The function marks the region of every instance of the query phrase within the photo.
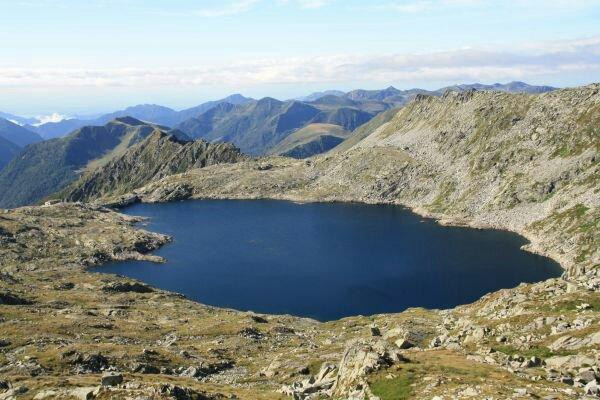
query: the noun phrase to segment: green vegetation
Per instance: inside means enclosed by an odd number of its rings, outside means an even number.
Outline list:
[[[489,373],[485,370],[475,369],[469,369],[459,368],[452,366],[443,365],[439,368],[441,372],[447,375],[463,376],[467,377],[476,378],[483,378],[488,377]]]
[[[349,149],[368,136],[381,126],[391,120],[398,113],[399,109],[397,107],[380,113],[368,122],[360,126],[353,131],[350,137],[343,142],[334,149],[333,152],[342,152]]]
[[[143,141],[125,150],[120,149],[120,145],[113,150],[110,160],[105,161],[105,167],[92,170],[85,174],[76,182],[57,196],[72,201],[87,201],[107,194],[113,196],[127,193],[152,181],[157,180],[165,176],[181,173],[189,170],[223,162],[237,162],[244,158],[233,145],[226,143],[216,143],[212,144],[202,140],[190,141],[180,141],[176,137],[165,132],[156,130]]]
[[[591,310],[596,311],[600,311],[600,295],[595,297],[588,297],[584,299],[575,299],[561,302],[553,306],[552,309],[555,311],[563,312],[568,311],[576,311],[578,306],[584,303],[589,304]]]
[[[433,201],[429,206],[431,210],[441,212],[448,208],[450,204],[449,197],[455,192],[457,183],[454,181],[448,180],[442,182],[440,186],[439,193]]]
[[[202,138],[212,142],[231,142],[240,148],[242,152],[254,155],[260,155],[265,154],[294,132],[308,125],[316,123],[341,126],[345,130],[350,131],[370,120],[374,114],[361,109],[362,103],[357,103],[356,108],[338,104],[306,103],[298,101],[292,101],[282,102],[272,98],[264,98],[260,100],[254,100],[242,105],[236,106],[224,103],[195,118],[190,119],[180,124],[178,128],[196,138]]]
[[[129,137],[129,144],[137,143],[155,130],[155,126],[130,118],[112,122],[104,126],[92,126],[79,129],[66,137],[31,144],[24,149],[19,157],[12,160],[0,173],[0,187],[4,188],[0,193],[0,207],[15,207],[38,202],[48,196],[64,188],[78,178],[79,170],[84,169],[92,160],[108,156],[112,150],[119,146],[124,137]],[[132,138],[127,135],[132,134],[136,138]]]
[[[380,376],[375,380],[369,383],[371,388],[372,392],[382,400],[400,400],[409,399],[413,391],[411,386],[410,386],[413,380],[413,373],[409,371],[401,370],[396,373],[397,376],[389,378]]]
[[[313,376],[316,376],[320,370],[322,364],[323,364],[321,360],[313,360],[315,361],[311,361],[308,365],[309,374]]]
[[[598,153],[600,150],[600,105],[595,105],[576,115],[576,126],[572,134],[564,135],[559,138],[555,138],[555,142],[560,144],[552,154],[553,157],[559,157],[563,158],[576,156],[592,146]]]
[[[1,137],[0,138],[0,170],[9,163],[12,158],[21,151],[21,147],[20,147],[13,143]]]
[[[351,134],[338,125],[319,123],[312,123],[298,130],[285,138],[276,146],[268,151],[271,154],[279,154],[296,158],[305,158],[317,154],[326,152],[340,143]]]

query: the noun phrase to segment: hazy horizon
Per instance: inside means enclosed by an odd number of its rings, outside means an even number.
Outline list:
[[[285,100],[324,90],[380,89],[385,87],[434,89],[455,84],[523,81],[530,84],[560,87],[584,85],[599,80],[600,67],[600,2],[591,0],[518,0],[511,2],[476,0],[390,0],[365,3],[355,0],[227,0],[223,1],[105,0],[17,0],[3,3],[0,33],[0,111],[25,116],[37,116],[57,113],[66,116],[97,114],[140,104],[156,104],[181,109],[236,93],[255,98],[268,96]]]
[[[293,100],[316,93],[332,90],[338,90],[344,92],[348,92],[354,90],[378,90],[385,89],[392,86],[399,90],[419,89],[432,90],[442,89],[442,87],[405,87],[400,88],[393,85],[386,86],[366,87],[359,87],[347,89],[331,88],[326,87],[319,89],[315,89],[309,92],[303,92],[291,97],[277,97],[268,93],[264,95],[252,96],[245,93],[233,92],[224,94],[194,102],[181,106],[175,106],[158,102],[132,103],[125,103],[121,106],[116,106],[112,108],[94,110],[72,113],[62,113],[58,111],[51,111],[47,113],[40,112],[27,114],[11,112],[11,110],[0,109],[0,111],[20,117],[31,118],[38,118],[45,122],[56,122],[63,119],[70,119],[74,118],[91,120],[103,115],[119,110],[142,105],[153,105],[166,107],[178,111],[197,106],[203,103],[222,99],[237,94],[241,95],[248,98],[259,99],[267,97],[271,97],[281,101]],[[456,82],[445,85],[443,87],[450,86],[466,84],[481,84],[490,85],[498,83],[501,84],[507,84],[515,81],[498,82],[494,81],[488,82]],[[533,86],[551,86],[559,89],[564,87],[542,83],[536,84],[529,82],[523,82]],[[114,104],[120,104],[118,101]],[[596,82],[589,82],[590,84]]]

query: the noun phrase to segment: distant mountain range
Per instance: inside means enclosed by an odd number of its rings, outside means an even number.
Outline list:
[[[14,157],[23,149],[21,147],[11,142],[0,136],[0,169],[1,171],[10,161]]]
[[[302,158],[325,152],[337,146],[359,140],[393,117],[397,108],[402,106],[419,94],[438,96],[447,91],[490,90],[513,92],[541,93],[553,90],[550,86],[532,86],[522,82],[512,82],[505,84],[484,85],[480,84],[456,85],[432,91],[420,89],[401,90],[391,87],[380,90],[327,91],[314,93],[299,100],[282,101],[267,97],[256,101],[238,94],[180,111],[158,105],[138,105],[104,115],[92,120],[72,119],[38,125],[17,125],[30,123],[32,120],[5,113],[15,123],[0,117],[0,198],[0,207],[12,207],[36,202],[59,190],[63,189],[93,169],[119,156],[154,132],[162,132],[176,137],[180,140],[203,139],[209,142],[228,142],[240,148],[242,152],[251,155],[277,154]],[[41,138],[55,138],[45,141]]]
[[[450,86],[441,89],[442,93],[447,90],[460,91],[465,91],[474,89],[477,90],[487,90],[500,91],[510,93],[527,93],[534,94],[552,91],[558,89],[550,86],[538,86],[530,85],[526,83],[518,81],[514,81],[506,84],[495,83],[495,84],[488,85],[476,83],[472,84],[466,84]]]
[[[0,118],[8,120],[14,123],[16,123],[20,125],[25,125],[29,124],[31,125],[35,124],[39,122],[39,120],[35,118],[22,117],[15,115],[7,113],[1,112],[0,110]]]
[[[238,104],[243,104],[252,100],[239,94],[235,94],[219,100],[207,102],[198,106],[178,111],[163,106],[152,104],[145,104],[129,107],[125,109],[106,114],[91,120],[85,119],[67,119],[57,122],[50,122],[35,126],[26,124],[26,128],[37,133],[44,138],[47,139],[64,136],[74,130],[84,126],[103,125],[119,117],[130,116],[139,120],[172,127],[190,118],[195,117],[207,111],[211,108],[221,103]]]
[[[31,143],[38,142],[44,140],[39,135],[12,122],[8,120],[0,118],[0,137],[1,137],[21,147],[23,147]]]
[[[23,147],[31,143],[39,142],[43,140],[40,136],[6,119],[0,118],[0,171],[9,163],[9,161],[19,153]]]
[[[337,102],[338,98],[334,96],[328,96],[320,99],[336,99],[332,102],[315,102],[309,103],[292,100],[283,102],[272,98],[265,98],[240,105],[234,105],[223,103],[196,118],[189,119],[176,127],[194,138],[201,138],[213,142],[231,142],[240,148],[242,152],[252,155],[261,155],[266,153],[295,131],[313,123],[335,124],[346,130],[351,131],[371,119],[377,112],[370,113],[361,109],[362,103],[353,103],[349,106]],[[380,109],[386,109],[390,106],[381,102]]]
[[[128,108],[92,118],[83,117],[68,119],[57,122],[50,122],[39,124],[39,119],[19,116],[0,112],[0,117],[17,123],[38,134],[45,139],[64,136],[78,128],[89,125],[103,125],[117,117],[131,116],[140,120],[173,127],[191,118],[195,118],[219,104],[224,103],[239,105],[247,103],[253,100],[237,93],[219,100],[206,102],[201,105],[178,111],[160,105],[150,104],[136,105]],[[483,90],[496,90],[508,92],[542,93],[556,89],[550,86],[535,86],[516,81],[505,84],[498,83],[487,85],[478,83],[449,86],[436,90],[414,89],[400,90],[391,86],[382,90],[355,90],[348,92],[344,92],[337,90],[328,90],[293,99],[299,101],[308,103],[315,102],[324,97],[329,97],[328,102],[332,102],[331,97],[337,97],[362,103],[368,102],[385,103],[393,107],[400,106],[411,100],[417,94],[441,95],[445,90],[454,90],[463,91],[472,89]],[[361,110],[373,113],[384,111],[380,109],[366,109],[361,106]]]
[[[317,100],[322,97],[330,95],[337,96],[344,96],[346,93],[342,91],[336,90],[325,90],[327,91],[316,92],[312,93],[309,95],[296,98],[294,100],[304,101],[308,102]]]

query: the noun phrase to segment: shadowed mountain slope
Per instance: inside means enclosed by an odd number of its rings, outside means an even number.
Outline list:
[[[21,147],[7,140],[0,136],[0,171],[9,163],[11,159],[21,151]]]
[[[350,131],[371,119],[375,113],[371,113],[361,110],[362,103],[346,99],[340,99],[334,96],[328,96],[310,104],[294,100],[284,102],[271,98],[265,98],[237,106],[222,104],[196,118],[189,119],[177,127],[193,137],[202,138],[212,142],[230,142],[240,147],[243,152],[254,155],[260,155],[268,153],[287,137],[296,131],[314,123],[339,125],[342,129]]]
[[[84,201],[107,193],[118,194],[126,193],[149,182],[169,175],[183,172],[195,168],[200,168],[215,164],[236,162],[247,158],[232,145],[227,143],[212,144],[203,140],[187,141],[160,130],[156,130],[144,140],[134,145],[122,154],[111,159],[107,164],[86,173],[76,182],[56,196],[71,201]]]
[[[123,151],[128,147],[142,140],[154,131],[167,129],[154,125],[150,125],[129,117],[117,119],[103,126],[91,126],[80,128],[66,137],[35,143],[28,146],[0,172],[0,186],[4,189],[0,194],[0,207],[14,207],[37,202],[49,195],[65,187],[78,178],[80,173],[84,171],[89,165],[97,166],[102,165],[113,156]],[[185,135],[179,133],[183,139]]]
[[[196,118],[191,119],[179,125],[178,128],[196,138],[201,138],[213,142],[230,142],[236,145],[245,153],[256,155],[261,154],[278,143],[291,133],[307,124],[321,112],[319,109],[308,104],[296,101],[282,102],[272,98],[263,98],[263,99],[236,106],[223,104]]]
[[[312,123],[293,133],[280,142],[277,146],[269,150],[269,154],[277,154],[297,158],[305,158],[317,154],[323,153],[336,146],[347,138],[351,134],[338,125],[318,123]]]
[[[39,135],[23,127],[5,119],[0,118],[0,137],[1,137],[15,144],[20,147],[23,147],[31,143],[39,142],[43,140]]]
[[[379,114],[366,123],[355,129],[350,136],[332,150],[334,152],[346,151],[372,133],[381,126],[391,120],[396,113],[398,112],[399,108],[393,108]]]

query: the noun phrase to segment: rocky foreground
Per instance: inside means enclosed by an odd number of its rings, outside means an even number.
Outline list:
[[[112,205],[138,201],[166,201],[193,198],[275,198],[302,201],[354,201],[402,204],[447,223],[515,230],[531,240],[528,249],[552,256],[566,269],[563,277],[488,294],[475,303],[448,310],[410,309],[402,313],[350,318],[324,323],[288,316],[259,315],[205,306],[125,278],[86,272],[86,268],[113,259],[144,258],[159,261],[149,253],[170,238],[134,228],[135,220],[98,205],[71,203],[6,210],[0,217],[0,398],[70,398],[281,399],[288,398],[419,399],[594,398],[600,396],[600,246],[599,215],[600,85],[534,95],[471,92],[445,95],[440,99],[420,96],[349,150],[302,161],[274,157],[206,167],[166,177],[119,197],[98,193],[95,197],[97,204]]]

